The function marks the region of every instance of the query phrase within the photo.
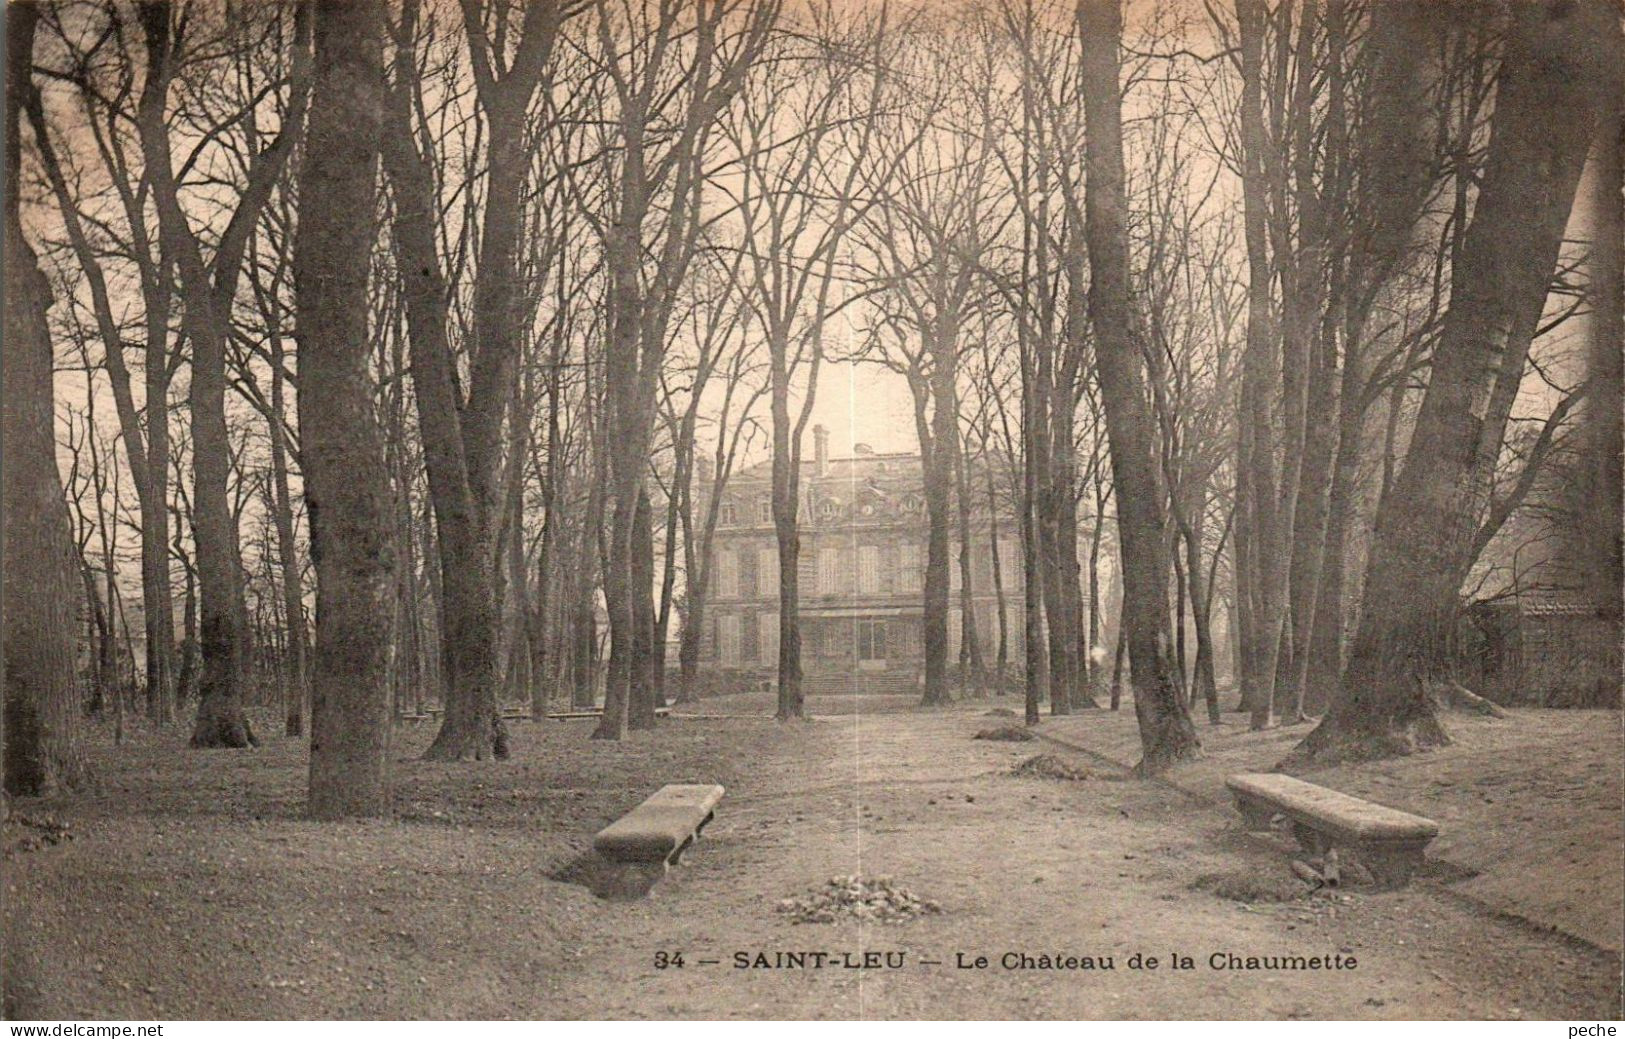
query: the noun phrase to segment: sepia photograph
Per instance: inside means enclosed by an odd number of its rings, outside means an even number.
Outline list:
[[[1625,350],[1625,8],[1619,0],[6,0],[0,593],[4,790],[0,797],[0,1012],[15,1035],[203,1036],[193,1023],[505,1021],[1551,1021],[1542,1035],[1614,1036],[1625,1011],[1625,726],[1622,721]]]

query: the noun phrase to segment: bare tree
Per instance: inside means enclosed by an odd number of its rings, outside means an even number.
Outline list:
[[[903,377],[912,397],[915,432],[919,443],[927,521],[927,544],[923,600],[924,704],[946,703],[952,698],[947,664],[951,547],[960,447],[960,358],[968,346],[968,328],[989,292],[982,276],[989,248],[1012,215],[997,194],[991,99],[966,84],[987,81],[991,75],[991,55],[977,55],[990,66],[968,80],[948,71],[963,60],[961,25],[920,21],[899,37],[912,46],[895,47],[886,107],[870,117],[877,123],[872,147],[877,161],[863,166],[863,193],[871,199],[861,225],[855,276],[864,282],[874,312],[864,354]]]
[[[101,51],[117,40],[120,56],[106,63],[113,86],[110,97],[100,84],[96,55],[84,53],[53,11],[45,9],[60,46],[69,55],[67,70],[52,69],[53,78],[72,83],[100,165],[97,170],[111,185],[127,229],[125,239],[112,242],[114,254],[134,259],[142,300],[145,343],[142,352],[144,407],[137,406],[126,350],[126,329],[116,317],[102,253],[86,220],[106,239],[112,221],[83,215],[85,178],[67,167],[58,153],[39,90],[24,99],[44,172],[62,218],[71,251],[89,291],[89,304],[101,345],[140,513],[142,594],[145,631],[146,689],[149,713],[160,724],[172,719],[174,710],[173,605],[168,558],[169,385],[179,358],[170,358],[171,267],[167,257],[156,254],[144,217],[145,179],[131,167],[126,150],[135,69],[123,52],[123,36],[94,25],[85,27]]]
[[[612,642],[604,715],[593,738],[621,739],[633,718],[643,727],[653,722],[653,672],[640,641],[636,602],[650,592],[633,584],[634,530],[652,443],[657,391],[676,297],[699,246],[705,218],[706,157],[719,114],[736,95],[778,16],[777,0],[710,0],[686,9],[677,3],[625,10],[623,26],[604,3],[596,11],[597,41],[619,119],[611,124],[617,147],[604,149],[605,175],[613,190],[603,213],[587,212],[602,241],[607,275],[605,369],[612,522],[603,582]]]
[[[809,25],[776,35],[774,49],[758,64],[726,130],[739,155],[738,208],[746,266],[745,281],[769,356],[773,442],[771,505],[777,543],[779,584],[778,720],[804,717],[799,616],[800,539],[798,526],[802,438],[815,402],[827,322],[843,303],[833,298],[839,249],[860,209],[855,209],[854,190],[869,156],[874,112],[884,78],[880,55],[886,36],[884,10],[869,24],[842,25],[833,6],[808,6]],[[801,381],[799,408],[791,415],[792,388]]]
[[[187,30],[199,27],[187,15],[193,9],[156,0],[145,0],[137,9],[146,47],[146,76],[136,112],[142,153],[156,208],[164,253],[174,258],[184,307],[184,326],[192,348],[191,383],[194,530],[200,580],[200,635],[203,668],[192,744],[202,747],[243,747],[257,742],[242,708],[245,638],[237,532],[228,497],[231,455],[225,403],[227,345],[231,336],[231,311],[248,241],[295,144],[308,91],[308,23],[300,14],[292,31],[288,101],[278,135],[251,159],[243,189],[208,263],[198,233],[190,224],[171,154],[172,144],[166,120],[167,96],[186,56]],[[254,106],[251,100],[236,114],[239,121],[249,120]],[[235,25],[215,27],[228,34]]]
[[[314,74],[294,260],[299,332],[299,421],[317,586],[316,638],[313,674],[309,808],[318,817],[380,814],[386,809],[391,693],[387,668],[392,651],[392,598],[396,590],[390,521],[394,512],[381,429],[373,408],[367,292],[376,227],[376,184],[384,86],[382,5],[371,0],[319,0],[314,9]]]
[[[419,5],[406,4],[398,31],[384,159],[394,194],[393,241],[406,292],[414,384],[437,527],[445,630],[441,633],[447,714],[426,758],[456,760],[507,756],[506,736],[498,710],[500,620],[496,539],[502,511],[502,430],[514,393],[524,329],[518,241],[531,165],[525,146],[529,106],[545,79],[559,32],[576,6],[552,2],[521,5],[470,2],[461,6],[479,108],[489,140],[478,272],[473,289],[469,387],[461,391],[449,331],[446,264],[436,243],[438,204],[433,165],[435,144],[426,125],[412,118],[423,91],[414,48]]]
[[[1617,626],[1625,616],[1620,597],[1625,593],[1625,566],[1622,562],[1622,448],[1621,411],[1615,405],[1625,390],[1625,360],[1619,347],[1625,340],[1625,182],[1625,85],[1621,85],[1617,65],[1598,130],[1592,186],[1591,296],[1593,312],[1587,374],[1589,383],[1584,416],[1586,472],[1580,478],[1577,552],[1590,596],[1604,618]],[[1620,702],[1620,676],[1618,671],[1602,679],[1613,687],[1598,702]]]
[[[6,102],[4,200],[4,364],[7,382],[1,431],[7,459],[0,472],[3,482],[4,632],[4,792],[9,795],[36,796],[80,785],[89,777],[76,734],[79,713],[73,593],[75,579],[68,511],[56,463],[52,348],[46,319],[52,296],[33,249],[21,232],[21,106],[33,94],[33,55],[38,9],[31,3],[13,3],[6,7]]]
[[[1453,271],[1450,301],[1403,467],[1378,510],[1375,541],[1367,568],[1361,621],[1339,693],[1326,717],[1296,753],[1321,760],[1390,755],[1445,742],[1426,685],[1444,673],[1464,569],[1501,454],[1510,400],[1536,332],[1598,113],[1602,86],[1622,60],[1618,18],[1604,2],[1518,6],[1510,14],[1483,181]]]
[[[1152,774],[1195,754],[1200,747],[1174,674],[1168,624],[1166,579],[1169,570],[1157,466],[1153,451],[1155,431],[1148,403],[1140,341],[1142,333],[1130,287],[1127,196],[1124,186],[1119,49],[1122,35],[1122,12],[1117,0],[1082,0],[1077,11],[1082,42],[1080,87],[1088,124],[1085,158],[1089,188],[1085,200],[1085,225],[1090,265],[1089,314],[1096,341],[1096,360],[1116,488],[1124,588],[1123,626],[1126,633],[1142,746],[1141,773]]]

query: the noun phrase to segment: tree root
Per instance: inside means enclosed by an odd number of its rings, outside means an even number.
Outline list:
[[[1286,772],[1308,767],[1325,767],[1346,763],[1357,763],[1405,756],[1428,749],[1447,745],[1452,742],[1434,717],[1424,715],[1401,721],[1379,729],[1364,727],[1329,730],[1324,722],[1276,764],[1276,770]]]
[[[1434,700],[1442,706],[1459,708],[1473,711],[1482,715],[1497,718],[1505,718],[1509,716],[1507,712],[1495,703],[1474,693],[1458,682],[1452,680],[1429,683],[1429,691]]]
[[[241,749],[259,746],[259,741],[254,733],[250,720],[238,709],[215,709],[211,712],[211,716],[200,720],[190,740],[192,748],[209,749]]]
[[[494,760],[505,760],[509,755],[507,732],[500,715],[493,712],[490,726],[470,725],[462,720],[455,720],[448,714],[434,740],[422,756],[422,760],[450,762]]]

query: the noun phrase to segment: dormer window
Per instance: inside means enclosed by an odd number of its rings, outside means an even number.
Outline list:
[[[738,521],[736,505],[732,502],[725,502],[720,506],[719,517],[720,525],[727,527],[736,526]]]
[[[839,514],[841,506],[838,500],[831,498],[823,501],[819,507],[819,514],[822,519],[828,520],[837,518]]]
[[[764,499],[758,503],[757,518],[758,523],[763,524],[771,524],[773,521],[773,510],[771,500]]]

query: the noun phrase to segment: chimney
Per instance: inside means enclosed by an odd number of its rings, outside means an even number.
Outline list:
[[[814,426],[813,430],[815,446],[815,474],[820,477],[826,475],[828,469],[829,453],[829,431],[820,424]]]

